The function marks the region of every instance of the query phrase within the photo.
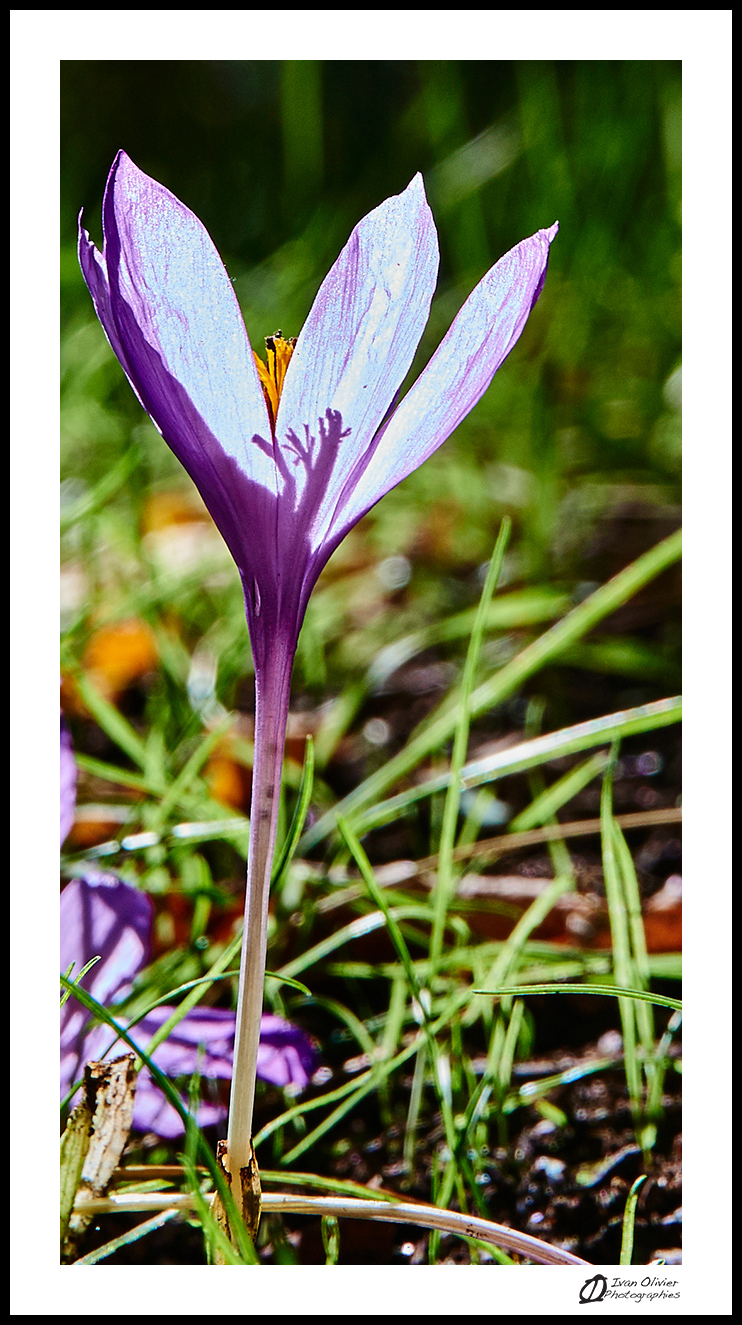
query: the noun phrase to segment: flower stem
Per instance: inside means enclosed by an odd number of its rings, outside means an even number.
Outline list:
[[[236,1021],[233,1071],[227,1137],[228,1165],[234,1194],[239,1206],[241,1197],[240,1170],[249,1166],[252,1152],[252,1122],[266,959],[269,889],[276,834],[278,806],[287,720],[293,653],[276,647],[275,656],[256,669],[256,704],[254,754],[246,896]]]

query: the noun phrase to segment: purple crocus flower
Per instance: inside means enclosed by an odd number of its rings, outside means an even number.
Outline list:
[[[250,847],[228,1144],[232,1180],[251,1157],[250,1134],[265,960],[268,896],[292,666],[307,601],[320,572],[344,536],[371,507],[444,442],[480,398],[520,335],[545,282],[549,248],[558,226],[539,231],[508,252],[476,286],[428,364],[400,403],[396,402],[426,324],[437,277],[438,239],[420,175],[360,221],[323,283],[296,342],[278,334],[267,341],[267,364],[253,354],[231,281],[202,222],[168,190],[141,172],[124,152],[118,152],[107,182],[103,205],[103,250],[100,254],[80,226],[80,264],[106,335],[144,409],[194,480],[235,559],[242,581],[255,666],[256,716]]]
[[[92,870],[65,886],[60,899],[61,939],[61,969],[66,971],[74,961],[73,979],[94,955],[101,958],[83,979],[83,986],[103,1005],[112,1008],[130,992],[133,979],[149,959],[153,904],[148,896],[112,874]],[[232,1078],[235,1014],[225,1009],[197,1007],[189,1011],[152,1056],[157,1066],[169,1077],[189,1075],[198,1070],[203,1078]],[[265,1014],[261,1021],[257,1076],[281,1088],[305,1089],[317,1065],[317,1055],[306,1033],[280,1017]],[[65,1097],[74,1081],[81,1078],[86,1062],[115,1057],[128,1049],[122,1041],[111,1048],[111,1030],[106,1024],[87,1029],[91,1014],[71,995],[61,1010],[61,1097]],[[138,1077],[132,1126],[137,1130],[153,1132],[169,1139],[183,1133],[182,1119],[154,1082],[145,1066]],[[131,1027],[131,1038],[144,1050],[174,1009],[160,1005]],[[218,1103],[201,1102],[196,1119],[202,1128],[222,1120],[227,1111]]]

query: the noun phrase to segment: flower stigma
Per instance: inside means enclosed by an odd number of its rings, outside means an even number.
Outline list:
[[[297,341],[297,337],[285,338],[279,329],[274,335],[265,338],[267,363],[263,361],[257,352],[253,351],[254,358],[270,417],[272,429],[275,430],[278,406],[287,369]]]

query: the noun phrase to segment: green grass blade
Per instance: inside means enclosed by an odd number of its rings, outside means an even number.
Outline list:
[[[679,559],[682,546],[681,534],[679,530],[644,554],[582,602],[556,625],[542,635],[475,691],[472,698],[470,715],[474,718],[501,702],[519,688],[527,678],[555,659],[640,590],[646,584]],[[385,791],[452,737],[457,717],[454,696],[411,737],[403,750],[346,797],[312,827],[302,840],[301,849],[305,851],[325,838],[334,829],[338,813],[352,821],[361,810],[376,802]]]
[[[186,1133],[194,1124],[177,1090],[152,1060],[148,1052],[141,1050],[129,1035],[128,1030],[117,1021],[106,1008],[84,989],[74,985],[67,977],[60,975],[61,982],[72,991],[77,999],[102,1022],[116,1032],[117,1038],[124,1042],[148,1068],[156,1084],[182,1119]],[[199,1130],[198,1135],[200,1150],[215,1186],[221,1197],[232,1228],[242,1250],[245,1239],[249,1247],[247,1260],[257,1264],[257,1257],[233,1197],[230,1184],[226,1181],[209,1145]]]
[[[241,950],[242,935],[240,931],[212,965],[203,981],[198,981],[169,1017],[158,1030],[148,1044],[146,1053],[151,1055],[186,1015],[200,1001],[213,979],[224,975],[232,961]],[[168,999],[173,995],[168,994]]]
[[[101,960],[101,956],[97,955],[88,961],[79,974],[74,978],[73,985],[77,985],[94,965]],[[66,989],[62,995],[60,1002],[60,1010],[69,998],[71,993],[70,989]],[[72,971],[75,964],[73,961],[68,968],[65,974],[68,979],[72,979]]]
[[[338,1219],[333,1216],[323,1216],[321,1222],[322,1241],[326,1256],[326,1265],[336,1265],[339,1259],[340,1245],[340,1232]]]
[[[449,642],[470,636],[478,609],[474,608],[453,615],[441,621],[437,621],[386,646],[377,653],[367,673],[367,684],[372,690],[384,684],[393,673],[417,654],[437,644]],[[555,590],[541,587],[524,589],[501,596],[489,604],[485,617],[485,630],[504,630],[543,623],[561,615],[570,608],[570,600],[568,596]]]
[[[498,997],[513,996],[521,997],[544,994],[582,994],[623,998],[669,1008],[678,1011],[682,1011],[682,1001],[671,997],[637,989],[609,984],[548,983],[526,984],[471,990],[472,994]]]
[[[502,946],[497,958],[486,976],[485,983],[495,988],[499,988],[515,969],[521,954],[530,935],[543,921],[549,913],[560,896],[571,888],[572,882],[568,876],[561,876],[552,880],[542,894],[536,897],[519,919],[508,937]]]
[[[145,745],[129,723],[114,705],[104,698],[84,672],[79,671],[74,674],[74,680],[81,699],[94,719],[109,738],[141,768],[146,769],[148,762],[148,756]],[[161,793],[165,789],[160,785],[158,789]]]
[[[160,1228],[180,1215],[180,1211],[176,1209],[168,1209],[160,1212],[153,1217],[139,1224],[134,1228],[97,1248],[90,1253],[71,1263],[76,1266],[97,1264],[106,1259],[124,1247],[128,1246]]]
[[[433,897],[434,919],[430,944],[431,965],[434,969],[441,956],[447,911],[454,883],[453,852],[461,795],[461,772],[465,762],[469,739],[471,698],[480,657],[487,610],[495,593],[512,527],[508,517],[503,520],[488,569],[486,578],[473,626],[463,674],[447,790],[440,836],[438,868]]]
[[[631,952],[627,910],[616,851],[615,824],[612,805],[613,773],[618,756],[619,742],[613,742],[611,761],[604,772],[601,799],[601,836],[604,882],[609,915],[615,979],[615,985],[627,988],[637,988],[637,979]],[[641,1102],[641,1083],[639,1063],[636,1051],[636,1019],[632,1001],[619,997],[619,1007],[622,1026],[627,1084],[633,1112],[637,1120]]]
[[[609,743],[615,739],[670,725],[682,719],[682,698],[677,696],[624,710],[540,736],[465,765],[461,774],[461,789],[470,789],[515,773],[526,771],[552,759]],[[445,789],[450,781],[449,772],[435,776],[359,814],[353,824],[356,831],[362,834],[389,821],[397,819],[415,803]]]
[[[271,881],[271,888],[280,888],[287,873],[298,844],[309,807],[314,783],[314,743],[311,736],[307,736],[306,741],[304,762],[296,807],[290,828],[274,866]]]
[[[385,913],[381,909],[377,912],[363,916],[343,927],[287,963],[276,974],[283,976],[293,976],[313,965],[333,951],[342,946],[351,939],[363,936],[386,925]],[[392,908],[391,913],[394,919],[421,919],[430,921],[432,914],[429,907],[421,904],[411,904],[406,906]]]
[[[312,1100],[304,1101],[292,1107],[263,1127],[253,1141],[256,1147],[276,1131],[296,1117],[302,1116],[308,1112],[338,1101],[345,1101],[312,1132],[305,1136],[299,1144],[288,1154],[282,1157],[281,1164],[288,1164],[309,1148],[337,1122],[366,1097],[377,1085],[376,1077],[369,1070],[354,1080]],[[387,1078],[426,1045],[423,1031],[392,1059],[380,1063],[380,1069]],[[430,1027],[431,1035],[435,1036],[459,1011],[470,995],[468,990],[459,991],[449,999],[442,1013]]]
[[[632,1185],[628,1195],[623,1219],[622,1232],[622,1238],[619,1263],[623,1265],[631,1265],[633,1252],[635,1217],[641,1187],[646,1180],[648,1174],[643,1174],[636,1179]]]
[[[153,831],[159,831],[173,808],[189,793],[193,782],[206,761],[234,722],[234,717],[230,714],[215,728],[207,733],[180,772],[170,785],[162,798],[152,819],[150,826]]]
[[[147,779],[130,771],[76,751],[75,760],[78,767],[92,774],[116,785],[125,786],[137,791],[154,795],[160,794],[163,789],[151,786]]]
[[[420,987],[406,943],[383,890],[379,887],[368,859],[360,843],[342,817],[338,818],[338,829],[359,870],[374,903],[382,913],[392,942],[406,974],[411,993],[420,1001]]]
[[[607,752],[600,751],[569,771],[535,798],[529,806],[512,820],[508,826],[508,832],[518,832],[541,826],[583,789],[606,768],[609,757]]]

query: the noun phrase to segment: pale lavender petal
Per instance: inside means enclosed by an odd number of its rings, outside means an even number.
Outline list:
[[[270,423],[247,334],[231,281],[203,224],[171,192],[139,170],[124,152],[117,154],[106,187],[103,212],[104,245],[102,257],[80,225],[78,256],[102,326],[142,405],[195,482],[251,590],[255,549],[275,542],[276,500],[279,478],[274,462]]]
[[[142,1068],[138,1077],[132,1122],[132,1129],[142,1132],[151,1132],[166,1139],[173,1139],[183,1134],[185,1129],[181,1116],[165,1097],[146,1068]],[[202,1128],[221,1122],[227,1117],[227,1111],[224,1106],[202,1101],[197,1108],[195,1120],[198,1126]],[[183,1103],[187,1108],[187,1102],[184,1098]]]
[[[63,890],[60,897],[60,948],[61,970],[65,971],[74,962],[73,979],[94,956],[102,957],[83,979],[82,986],[99,1002],[106,1006],[121,999],[129,990],[133,979],[149,958],[152,917],[152,902],[146,894],[114,876],[88,870],[85,878],[72,880]]]
[[[303,328],[287,372],[275,430],[281,453],[277,460],[296,484],[295,506],[315,550],[319,547],[343,488],[354,476],[410,367],[427,320],[438,269],[437,237],[420,174],[402,193],[389,198],[358,224],[322,285]]]
[[[348,487],[326,538],[335,547],[342,537],[382,496],[424,462],[443,443],[483,395],[493,377],[517,341],[544,284],[550,244],[559,228],[556,224],[515,246],[488,272],[469,297],[427,367],[408,392],[386,426],[380,432],[361,479],[353,488]]]
[[[153,1055],[153,1062],[168,1076],[190,1075],[197,1070],[205,1077],[231,1078],[235,1022],[235,1012],[224,1009],[196,1007],[187,1013]],[[162,1005],[149,1013],[131,1029],[131,1036],[139,1046],[146,1050],[147,1045],[155,1034],[174,1011],[174,1007]]]
[[[62,714],[60,720],[60,845],[65,841],[72,827],[75,815],[77,776],[77,770],[71,736]]]
[[[169,1077],[189,1075],[197,1071],[205,1078],[231,1078],[235,1020],[235,1013],[226,1010],[197,1008],[187,1014],[164,1043],[155,1050],[153,1061]],[[307,1086],[318,1063],[318,1055],[309,1037],[299,1028],[279,1017],[265,1013],[261,1020],[261,1033],[257,1065],[258,1078],[284,1089],[288,1087],[300,1092]],[[167,1101],[145,1067],[140,1074],[133,1123],[134,1128],[170,1138],[183,1134],[184,1125],[177,1111]],[[172,1012],[171,1007],[159,1007],[131,1029],[131,1036],[142,1048]],[[200,1105],[196,1117],[199,1126],[204,1127],[222,1120],[227,1114],[221,1105],[205,1102]],[[121,1051],[119,1046],[111,1051],[111,1057]]]
[[[276,1016],[265,1014],[261,1020],[261,1031],[257,1062],[257,1074],[259,1078],[282,1088],[290,1087],[301,1091],[306,1087],[318,1064],[318,1057],[310,1038],[295,1025]]]
[[[73,963],[72,978],[77,978],[86,964],[96,955],[101,958],[82,979],[81,986],[105,1007],[116,1003],[129,992],[133,979],[149,958],[153,903],[144,893],[112,875],[89,869],[84,878],[72,880],[60,895],[60,970],[65,973]],[[82,1073],[85,1062],[100,1055],[111,1041],[111,1029],[100,1027],[85,1035],[91,1014],[72,994],[61,1009],[61,1095],[66,1094],[69,1087]]]
[[[104,1007],[114,1004],[130,991],[131,983],[148,959],[153,907],[148,896],[115,876],[89,868],[85,877],[69,883],[60,896],[61,968],[65,972],[74,961],[73,977],[94,955],[102,956],[83,979],[82,984]],[[235,1021],[233,1010],[196,1007],[187,1013],[153,1055],[153,1061],[169,1078],[189,1076],[197,1071],[204,1079],[232,1078]],[[282,1088],[305,1089],[319,1059],[311,1039],[299,1028],[277,1016],[263,1015],[257,1071],[260,1078]],[[89,1012],[72,995],[61,1012],[60,1098],[66,1096],[73,1082],[81,1078],[86,1062],[114,1058],[130,1048],[121,1040],[112,1045],[112,1031],[105,1023],[88,1030]],[[139,1077],[133,1127],[168,1137],[180,1135],[184,1129],[177,1111],[167,1102],[145,1068]],[[137,1046],[146,1051],[149,1042],[175,1009],[164,1005],[154,1009],[131,1027],[130,1036]],[[205,1127],[225,1117],[223,1106],[206,1102],[199,1107],[197,1122]]]
[[[148,396],[167,395],[170,377],[183,387],[201,418],[226,451],[254,478],[269,471],[268,459],[250,444],[253,433],[270,436],[266,405],[241,313],[229,276],[203,223],[171,192],[139,170],[124,152],[119,153],[111,170],[104,198],[104,260],[109,287],[111,317],[134,378],[141,378]],[[140,340],[129,336],[131,320],[160,360],[159,366],[148,356],[140,356]]]

